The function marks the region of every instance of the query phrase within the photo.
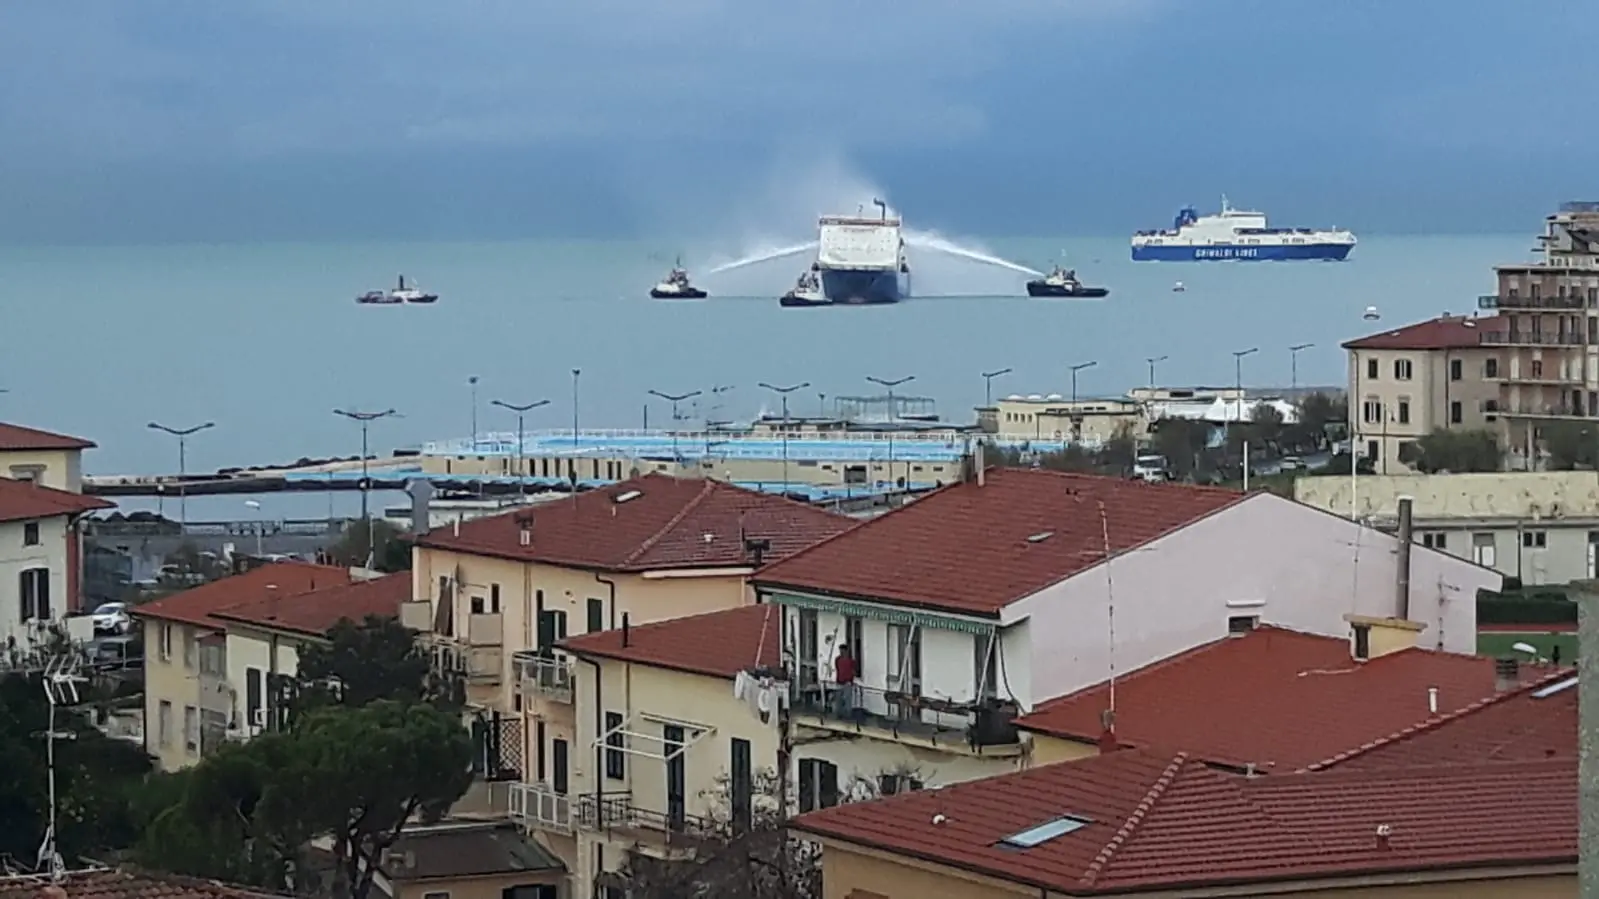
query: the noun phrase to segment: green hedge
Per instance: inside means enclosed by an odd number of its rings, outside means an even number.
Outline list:
[[[1523,598],[1486,595],[1477,600],[1477,619],[1480,624],[1554,624],[1577,623],[1577,604],[1565,598],[1554,598],[1547,595]]]

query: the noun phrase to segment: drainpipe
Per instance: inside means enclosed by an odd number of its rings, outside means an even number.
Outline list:
[[[1409,620],[1412,552],[1413,540],[1413,499],[1408,496],[1399,496],[1397,502],[1397,536],[1398,543],[1396,565],[1396,607],[1397,617],[1401,620]]]
[[[604,719],[603,682],[601,666],[598,661],[585,657],[579,657],[582,662],[592,666],[595,679],[595,698],[594,721],[596,739],[594,746],[594,778],[593,795],[595,819],[594,824],[595,829],[602,829],[604,824],[603,788],[604,784]]]
[[[609,591],[609,628],[614,630],[617,626],[616,591],[617,589],[616,584],[613,580],[600,576],[597,572],[592,574],[596,581],[607,586]]]
[[[1575,598],[1578,605],[1578,640],[1577,666],[1579,681],[1577,688],[1579,728],[1579,821],[1578,860],[1580,895],[1589,896],[1599,894],[1599,582],[1589,580],[1578,584]]]

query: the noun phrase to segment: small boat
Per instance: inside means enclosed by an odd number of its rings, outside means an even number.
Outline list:
[[[1030,280],[1027,284],[1028,296],[1035,297],[1101,298],[1108,296],[1109,288],[1084,286],[1077,278],[1074,270],[1066,270],[1056,265],[1049,274],[1039,279]]]
[[[398,277],[397,287],[387,291],[369,291],[358,296],[356,302],[362,304],[392,305],[405,303],[430,304],[438,301],[438,295],[422,291],[413,283],[408,287],[403,274]]]
[[[780,305],[784,307],[809,307],[835,305],[823,292],[820,273],[814,267],[803,272],[797,280],[795,286],[780,298]]]
[[[1176,281],[1172,288],[1172,292],[1186,292],[1186,287],[1182,281]]]
[[[655,299],[705,299],[708,295],[706,291],[692,285],[688,273],[679,260],[665,277],[650,290],[650,296]]]
[[[388,292],[384,291],[368,291],[357,296],[356,301],[359,304],[376,304],[380,305],[399,304],[404,302],[402,299],[394,297]]]

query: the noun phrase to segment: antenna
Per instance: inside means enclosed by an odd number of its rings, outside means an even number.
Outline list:
[[[1109,680],[1108,685],[1108,710],[1111,716],[1110,721],[1114,721],[1116,693],[1115,641],[1114,618],[1114,589],[1111,565],[1112,550],[1108,530],[1108,518],[1105,503],[1101,500],[1097,505],[1102,528],[1103,545],[1105,557],[1105,571],[1107,587]]]
[[[45,834],[38,853],[37,868],[42,871],[47,870],[52,882],[59,883],[65,878],[66,869],[56,843],[56,825],[58,811],[56,777],[56,740],[75,740],[77,735],[69,730],[58,730],[56,725],[58,708],[63,705],[70,706],[79,703],[78,684],[86,680],[80,673],[80,660],[74,648],[63,645],[52,655],[43,672],[42,683],[49,706],[48,729],[41,735],[47,742],[47,757],[49,818]]]

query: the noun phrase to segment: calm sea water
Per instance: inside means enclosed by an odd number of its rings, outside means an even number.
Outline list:
[[[894,307],[783,310],[775,301],[804,263],[791,259],[697,279],[716,296],[705,302],[663,303],[645,297],[676,249],[642,242],[365,243],[66,248],[0,247],[0,389],[0,417],[91,437],[101,444],[85,463],[91,473],[171,471],[177,466],[174,440],[145,427],[151,419],[179,427],[210,420],[218,426],[190,440],[191,471],[358,451],[359,429],[332,414],[334,407],[395,408],[405,416],[373,427],[375,449],[469,434],[472,414],[468,376],[477,376],[479,428],[514,429],[514,418],[488,401],[552,401],[529,417],[529,428],[571,426],[573,368],[580,369],[578,411],[584,427],[638,427],[651,389],[678,394],[732,384],[714,418],[744,417],[776,405],[756,382],[813,384],[791,398],[791,412],[815,412],[825,396],[874,393],[866,377],[916,377],[900,391],[935,397],[944,416],[963,420],[983,397],[982,370],[1015,369],[995,383],[995,394],[1069,392],[1068,365],[1097,361],[1079,376],[1080,395],[1115,394],[1148,380],[1146,357],[1169,356],[1157,372],[1162,383],[1233,383],[1233,350],[1261,348],[1245,362],[1245,383],[1284,385],[1290,380],[1290,344],[1315,343],[1299,357],[1300,383],[1342,383],[1341,341],[1374,329],[1361,313],[1373,305],[1394,325],[1446,312],[1468,312],[1493,287],[1491,265],[1527,258],[1530,241],[1524,236],[1365,236],[1348,264],[1132,264],[1125,237],[985,240],[981,247],[1004,257],[1041,263],[1065,254],[1086,282],[1111,287],[1110,299],[1098,302],[1018,299],[1027,276],[922,250],[912,254],[916,298]],[[435,307],[358,307],[354,294],[390,283],[401,270],[444,297]],[[650,421],[666,424],[669,408],[655,400]]]

